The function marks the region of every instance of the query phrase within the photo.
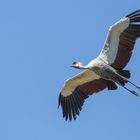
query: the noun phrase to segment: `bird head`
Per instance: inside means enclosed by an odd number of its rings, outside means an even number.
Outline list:
[[[82,63],[80,62],[73,62],[71,66],[72,67],[80,69],[82,65]]]

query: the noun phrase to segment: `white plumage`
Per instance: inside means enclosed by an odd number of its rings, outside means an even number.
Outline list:
[[[129,18],[126,18],[126,17],[122,19],[109,28],[109,29],[106,41],[105,42],[104,46],[99,56],[101,58],[105,61],[107,62],[105,63],[111,64],[113,63],[116,57],[118,49],[119,41],[120,34],[129,26]]]

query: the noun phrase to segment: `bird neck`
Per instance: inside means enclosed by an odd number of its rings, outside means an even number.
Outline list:
[[[86,66],[82,66],[82,65],[77,68],[81,69],[90,69]]]

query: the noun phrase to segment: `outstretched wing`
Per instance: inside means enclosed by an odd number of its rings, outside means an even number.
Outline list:
[[[104,48],[102,50],[99,56],[101,59],[105,60],[108,64],[117,69],[122,69],[126,66],[129,61],[131,57],[133,48],[134,48],[135,42],[138,37],[140,37],[140,24],[135,24],[133,23],[140,22],[140,10],[138,10],[130,14],[123,18],[119,21],[109,28],[109,30],[106,41],[105,42]]]
[[[61,92],[59,96],[59,106],[61,103],[61,105],[63,112],[63,117],[67,120],[69,119],[71,122],[72,118],[75,119],[76,119],[76,116],[80,114],[79,113],[81,110],[84,102],[86,98],[93,93],[99,92],[107,87],[107,85],[106,81],[102,79],[92,71],[88,70],[82,72],[74,77],[66,81],[63,88],[62,88]]]

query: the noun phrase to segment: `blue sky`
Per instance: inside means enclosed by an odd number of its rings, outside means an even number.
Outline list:
[[[98,55],[103,45],[109,26],[111,25],[124,16],[135,10],[139,9],[139,0],[129,1],[131,0],[108,0],[104,1],[96,0],[43,0],[11,0],[13,1],[7,0],[3,1],[0,1],[0,140],[54,140],[58,139],[65,140],[78,139],[83,140],[87,139],[104,140],[112,140],[124,139],[131,140],[140,138],[139,132],[140,128],[140,99],[128,93],[124,89],[120,88],[115,91],[109,91],[105,90],[98,94],[90,97],[85,103],[82,112],[75,122],[66,122],[62,117],[62,111],[57,109],[59,92],[63,84],[66,79],[78,73],[80,71],[69,67],[72,62],[76,60],[80,60],[86,64],[92,59]],[[132,73],[131,81],[132,81],[140,85],[139,69],[140,70],[139,64],[140,40],[136,44],[133,57],[127,67]]]

